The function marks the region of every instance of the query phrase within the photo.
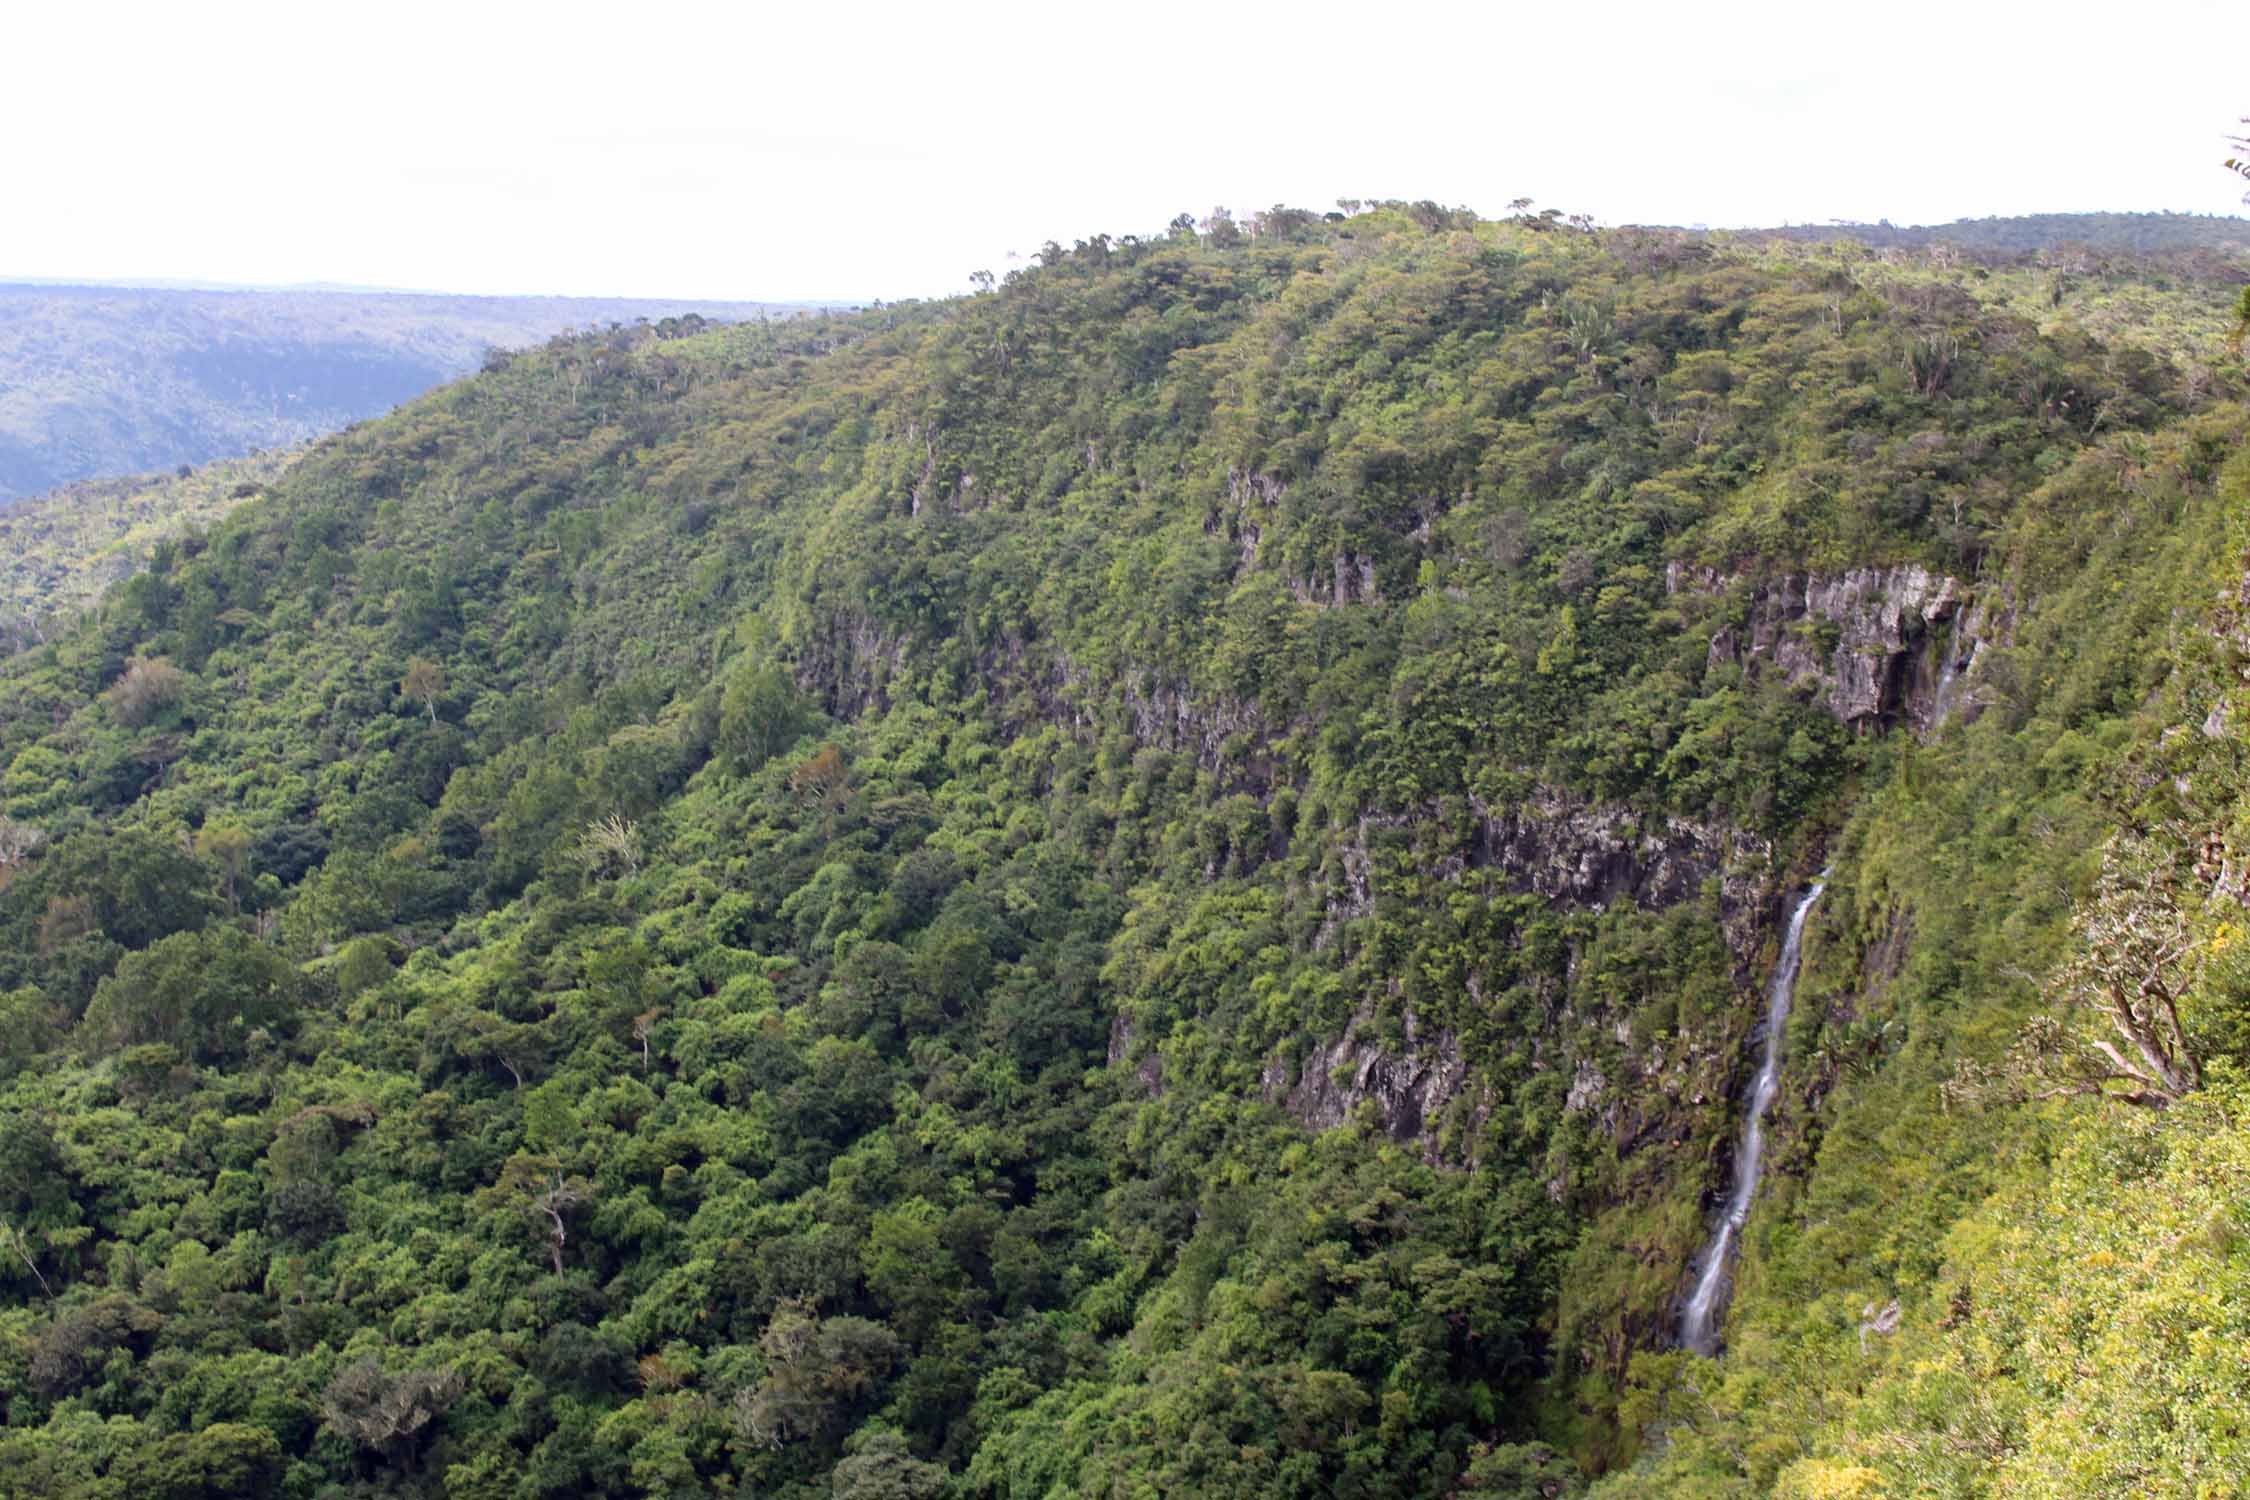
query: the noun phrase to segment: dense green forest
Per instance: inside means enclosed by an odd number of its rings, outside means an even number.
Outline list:
[[[165,473],[80,482],[22,501],[0,513],[0,642],[14,647],[46,640],[99,601],[108,588],[147,565],[158,543],[209,528],[236,507],[259,494],[302,450],[293,448],[247,455]]]
[[[532,345],[569,330],[685,314],[737,320],[794,315],[803,309],[780,304],[541,297],[482,297],[296,289],[236,290],[0,283],[0,505],[74,483],[199,464],[297,444],[373,416],[476,368],[488,349]]]
[[[2242,679],[2250,653],[2250,410],[2226,330],[2243,270],[2132,275],[1517,220],[1401,203],[1228,217],[1062,247],[978,296],[752,326],[679,319],[553,341],[318,445],[210,531],[166,544],[87,621],[0,668],[0,1493],[28,1496],[1795,1496],[2240,1494],[2250,1446],[2250,1165]],[[1822,868],[1761,1194],[1717,1360],[1673,1349],[1679,1301],[1724,1182],[1780,922]]]

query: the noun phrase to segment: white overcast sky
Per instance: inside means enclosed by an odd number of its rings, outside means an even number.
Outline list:
[[[1331,205],[1339,196],[1429,198],[1498,213],[1516,195],[1611,222],[1740,224],[1888,218],[1899,224],[2053,209],[2244,211],[2221,139],[2250,108],[2238,6],[2176,0],[2124,5],[1948,3],[1384,4],[800,5],[304,3],[57,4],[14,6],[0,26],[0,276],[197,278],[244,283],[344,282],[468,292],[858,300],[953,293],[980,267],[1003,273],[1046,239],[1156,231],[1178,211]]]

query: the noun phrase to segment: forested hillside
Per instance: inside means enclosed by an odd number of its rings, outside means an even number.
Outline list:
[[[45,1496],[1531,1496],[2239,1493],[2250,1231],[2237,1061],[2245,1045],[2241,696],[2250,484],[2231,274],[2093,278],[1817,245],[1723,246],[1667,231],[1588,232],[1396,204],[1078,243],[974,298],[761,325],[636,327],[551,342],[317,446],[208,534],[165,551],[82,626],[0,668],[0,1493]],[[1672,1351],[1679,1305],[1725,1179],[1781,921],[1821,868],[1773,1133],[1718,1360]]]
[[[0,514],[0,643],[11,649],[44,640],[97,603],[108,588],[148,563],[161,543],[210,526],[259,492],[302,451],[285,449],[217,461],[199,468],[184,466],[176,472],[80,482],[18,503]]]
[[[488,350],[536,344],[564,331],[685,315],[734,320],[795,315],[801,308],[775,304],[538,297],[484,297],[301,290],[191,290],[114,286],[0,285],[0,505],[86,479],[109,479],[293,445],[387,411],[442,382],[472,371]]]
[[[2239,257],[2250,251],[2250,219],[2222,215],[2143,212],[2139,213],[2057,213],[1963,219],[1944,224],[1905,226],[1855,223],[1801,224],[1749,232],[1757,236],[1808,242],[1853,241],[1878,250],[1894,248],[1924,250],[1940,246],[1981,258],[2022,259],[2061,252],[2066,260],[2072,256],[2165,257],[2191,261],[2200,256]]]

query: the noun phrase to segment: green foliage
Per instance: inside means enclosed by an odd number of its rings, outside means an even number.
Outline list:
[[[43,643],[78,615],[94,607],[106,589],[150,562],[161,544],[197,537],[241,504],[259,494],[296,459],[299,450],[292,448],[240,458],[222,458],[184,474],[168,472],[125,479],[90,479],[17,501],[0,513],[0,630],[13,645]],[[252,622],[247,611],[209,609],[198,599],[192,633],[205,650]]]
[[[101,981],[86,1012],[80,1033],[101,1050],[115,1050],[161,1042],[194,1059],[215,1060],[239,1054],[252,1033],[292,1022],[302,984],[294,968],[270,948],[232,926],[214,926],[199,932],[177,932],[120,959],[114,972]]]
[[[804,726],[806,714],[792,683],[778,667],[745,662],[727,678],[720,705],[717,745],[742,775],[753,772],[789,747]]]
[[[1944,225],[1906,226],[1858,223],[1792,226],[1757,233],[1797,240],[1852,240],[1879,249],[1941,247],[1974,255],[2006,257],[2045,253],[2051,256],[2149,256],[2196,251],[2241,252],[2250,248],[2250,222],[2237,217],[2156,212],[2098,213],[2041,214],[1957,220]]]
[[[2226,736],[2164,739],[2233,667],[2202,624],[2241,495],[2236,375],[2206,359],[2229,289],[2172,271],[2053,299],[2038,268],[1979,269],[1382,203],[1333,221],[1285,210],[1049,252],[986,296],[755,327],[623,327],[554,342],[313,449],[203,537],[160,551],[98,614],[0,667],[0,1391],[0,1470],[31,1493],[606,1495],[1574,1495],[1586,1484],[1843,1494],[1886,1473],[1876,1431],[1838,1428],[1863,1304],[1901,1299],[1900,1351],[1992,1263],[1975,1216],[2034,1212],[2059,1126],[2045,1116],[1940,1109],[1956,1061],[1999,1056],[2041,1002],[2023,967],[2061,959],[2094,850],[2113,827],[2181,818],[2177,784],[2227,786]],[[1750,1227],[1726,1362],[1656,1357],[1724,1150],[1779,890],[1836,856],[1790,1034],[1771,1185]],[[1988,607],[1961,714],[1933,726],[1934,630],[1909,619],[1886,699],[1840,723],[1846,638],[1878,647],[1885,614],[1770,618],[1809,576],[1922,568]],[[2202,967],[2186,1028],[2219,1068],[2248,1032],[2223,953]]]
[[[2245,922],[2239,861],[2250,785],[2237,731],[2250,470],[2230,419],[2215,449],[2192,429],[2153,450],[2147,511],[2096,540],[2070,525],[2086,566],[2049,580],[2012,656],[2012,693],[1962,734],[1912,752],[1853,820],[1832,919],[1863,980],[1835,992],[1818,1024],[1799,1022],[1829,1093],[1804,1182],[1752,1238],[1725,1362],[1642,1361],[1627,1421],[1665,1434],[1661,1453],[1598,1486],[1597,1495],[2077,1496],[2234,1492],[2244,1468],[2241,1380],[2202,1356],[2238,1338],[2244,1260],[2237,1252],[2239,1074],[2250,999],[2236,942]],[[2142,1004],[2179,1012],[2181,1029],[2147,1031],[2173,1083],[2136,1093],[2085,1067],[2105,1042],[2153,1074],[2127,1023]]]

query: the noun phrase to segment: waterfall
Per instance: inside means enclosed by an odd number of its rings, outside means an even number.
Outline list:
[[[1801,965],[1803,931],[1811,909],[1824,890],[1829,871],[1823,870],[1796,906],[1789,920],[1782,949],[1768,986],[1761,1064],[1749,1098],[1741,1143],[1733,1164],[1733,1180],[1724,1213],[1702,1256],[1699,1277],[1681,1318],[1679,1345],[1705,1357],[1716,1356],[1720,1346],[1716,1328],[1732,1285],[1728,1273],[1760,1177],[1765,1140],[1764,1119],[1778,1088],[1783,1035]]]
[[[1966,666],[1973,664],[1974,651],[1981,648],[1981,642],[1973,643],[1971,652],[1965,656],[1960,647],[1961,618],[1958,610],[1950,624],[1931,707],[1929,733],[1933,734],[1944,726],[1952,712],[1961,677]]]

